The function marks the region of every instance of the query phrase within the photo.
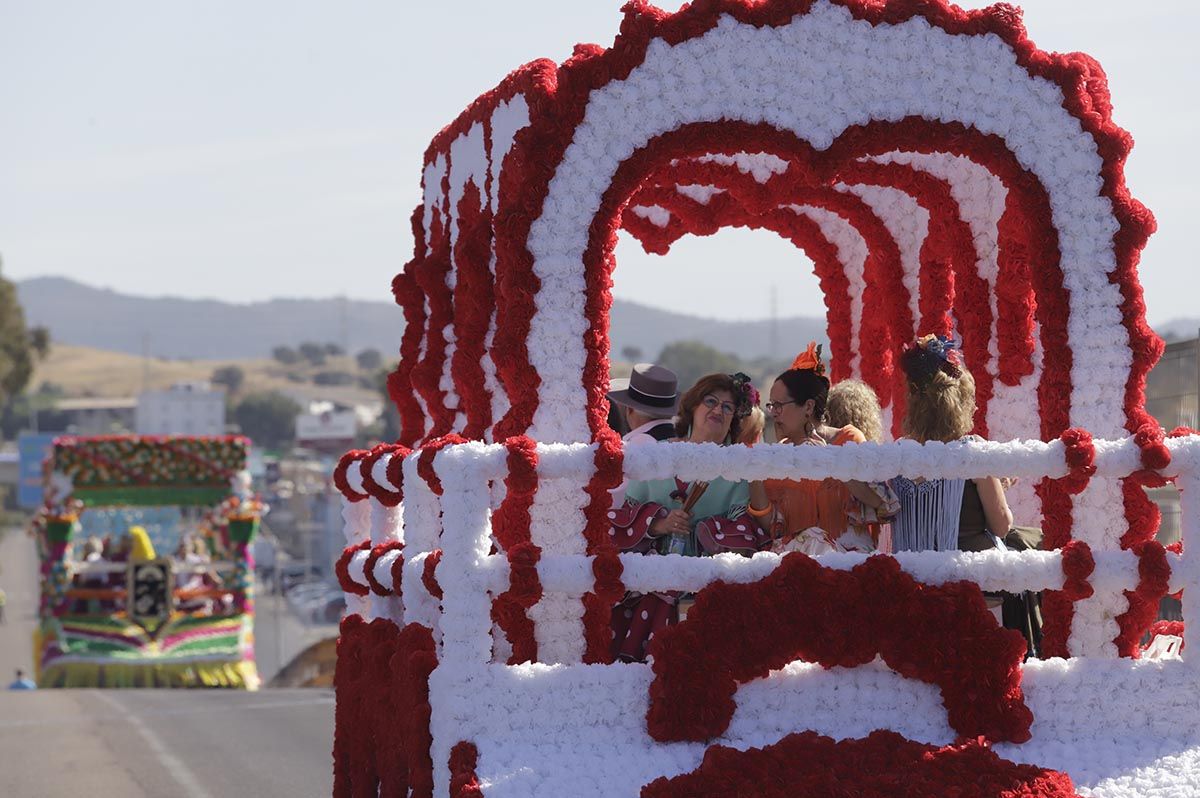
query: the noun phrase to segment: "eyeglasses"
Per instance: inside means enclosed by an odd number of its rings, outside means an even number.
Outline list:
[[[794,400],[785,400],[787,401],[779,402],[769,401],[764,406],[767,412],[772,415],[777,415],[782,412],[785,405],[792,404],[799,404]]]
[[[733,403],[726,401],[722,401],[713,395],[709,395],[704,397],[702,401],[705,407],[711,410],[717,409],[719,407],[722,413],[726,415],[731,415],[735,413],[737,408]]]

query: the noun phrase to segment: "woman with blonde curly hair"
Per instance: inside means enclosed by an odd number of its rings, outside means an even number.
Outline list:
[[[875,442],[883,442],[882,412],[879,400],[874,390],[867,384],[858,380],[848,379],[832,385],[829,391],[826,412],[826,419],[830,426],[841,427],[852,425],[862,432],[866,441]]]
[[[765,428],[765,414],[759,406],[753,406],[742,424],[737,442],[750,446],[756,445],[762,442]]]
[[[881,443],[885,440],[881,406],[877,394],[870,386],[860,380],[848,379],[832,385],[829,391],[826,412],[827,422],[834,427],[853,427],[861,431],[866,442]],[[864,544],[868,536],[875,551],[886,553],[892,552],[890,517],[898,511],[898,500],[889,482],[872,483],[872,488],[886,500],[882,510],[851,501],[847,507],[849,526],[859,534],[847,538],[847,543],[856,540]]]

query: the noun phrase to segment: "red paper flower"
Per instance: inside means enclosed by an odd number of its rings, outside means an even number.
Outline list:
[[[899,674],[940,686],[950,725],[961,735],[1019,742],[1029,739],[1032,715],[1024,703],[1020,684],[1025,645],[1019,634],[998,627],[975,583],[959,582],[933,587],[916,582],[890,557],[872,557],[848,572],[825,568],[804,554],[792,553],[765,580],[745,585],[714,583],[699,593],[686,621],[661,631],[649,644],[654,660],[647,721],[649,734],[658,741],[708,740],[724,732],[733,716],[736,687],[798,658],[828,667],[853,667],[873,661],[877,655]],[[794,612],[796,606],[806,606],[806,613]]]
[[[1121,656],[1140,657],[1140,641],[1157,617],[1161,600],[1167,593],[1171,572],[1165,548],[1154,539],[1132,547],[1139,558],[1139,581],[1134,591],[1123,591],[1129,602],[1129,609],[1116,618],[1120,631],[1114,641]]]
[[[819,796],[823,798],[885,798],[894,796],[1021,796],[1025,798],[1078,798],[1068,774],[1000,759],[983,741],[971,740],[943,747],[916,743],[890,731],[879,730],[864,739],[834,740],[811,731],[791,734],[772,745],[743,751],[722,746],[710,746],[697,770],[672,778],[662,777],[641,788],[641,798],[724,798],[728,796]]]
[[[344,592],[360,596],[367,596],[371,589],[366,585],[353,581],[348,570],[350,562],[354,555],[361,551],[368,551],[372,548],[369,539],[357,544],[346,546],[335,565],[335,571],[339,584]]]
[[[437,580],[436,575],[436,569],[442,558],[442,549],[435,549],[429,553],[424,561],[422,572],[422,583],[430,595],[440,601],[443,597],[443,593]]]
[[[402,551],[404,547],[403,541],[389,541],[370,548],[370,554],[365,564],[365,577],[371,591],[376,595],[382,597],[399,594],[400,581],[395,579],[395,563],[392,568],[393,583],[397,589],[395,591],[382,585],[376,578],[374,571],[379,558],[390,551]]]

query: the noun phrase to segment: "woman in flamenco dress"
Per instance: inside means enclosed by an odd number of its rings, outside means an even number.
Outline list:
[[[751,483],[717,478],[707,482],[686,482],[673,478],[629,482],[623,505],[610,513],[611,533],[619,550],[654,555],[705,556],[723,552],[753,553],[765,547],[770,540],[746,513]],[[705,375],[682,397],[675,425],[679,441],[729,446],[739,439],[740,425],[758,402],[758,394],[747,376],[739,373]],[[657,631],[680,620],[690,603],[688,596],[674,593],[630,593],[613,609],[613,658],[625,661],[645,661],[647,645]]]
[[[898,510],[898,502],[889,484],[827,479],[821,480],[770,479],[751,486],[749,513],[771,538],[771,550],[780,553],[799,551],[812,555],[833,551],[874,551],[880,524]],[[851,425],[835,428],[824,423],[830,383],[825,375],[819,345],[811,342],[808,349],[797,357],[790,368],[774,381],[766,407],[778,441],[795,445],[825,446],[863,443],[866,439],[863,432]]]

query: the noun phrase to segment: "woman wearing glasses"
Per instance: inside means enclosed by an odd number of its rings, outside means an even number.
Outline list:
[[[702,556],[725,552],[754,553],[769,544],[768,536],[746,515],[750,489],[748,482],[720,479],[688,483],[676,478],[629,482],[623,505],[610,513],[614,541],[620,550],[652,554],[680,554],[684,556]],[[680,441],[726,445],[738,440],[741,424],[758,402],[758,394],[747,376],[740,374],[711,374],[701,378],[681,399],[675,430]],[[614,658],[629,661],[644,661],[648,642],[656,631],[679,620],[679,594],[654,593],[645,595],[630,593],[613,612]]]
[[[776,552],[799,551],[813,555],[835,550],[875,551],[876,538],[871,531],[899,510],[898,500],[887,483],[866,483],[857,481],[773,479],[751,485],[751,502],[748,511],[759,527],[771,534],[771,549]],[[836,445],[865,442],[865,435],[851,424],[836,429],[824,423],[830,384],[824,373],[819,346],[813,342],[772,385],[766,408],[778,441],[795,445]]]

